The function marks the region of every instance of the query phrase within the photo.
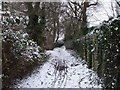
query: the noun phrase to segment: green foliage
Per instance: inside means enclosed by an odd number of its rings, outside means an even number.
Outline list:
[[[11,46],[12,51],[14,54],[16,58],[25,58],[23,59],[27,61],[34,62],[41,61],[42,60],[42,56],[41,54],[42,50],[41,47],[38,46],[36,42],[34,42],[31,40],[30,39],[28,34],[21,30],[19,31],[15,31],[8,29],[10,30],[4,30],[3,33],[3,40],[4,42],[8,42],[12,43],[12,48]]]
[[[120,75],[119,77],[120,69],[120,63],[119,59],[120,57],[119,53],[120,49],[120,19],[118,18],[116,19],[112,19],[106,22],[106,21],[104,22],[99,26],[95,28],[93,28],[92,34],[89,33],[84,37],[79,40],[74,41],[74,46],[75,50],[77,50],[83,59],[85,59],[88,63],[89,68],[93,68],[103,80],[104,82],[105,88],[118,88],[120,85],[119,80],[120,82]]]

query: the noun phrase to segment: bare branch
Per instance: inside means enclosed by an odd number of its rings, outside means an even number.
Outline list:
[[[79,3],[75,2],[71,2],[71,3],[76,5],[80,7],[79,8],[83,9],[82,8],[81,5]]]
[[[87,7],[94,6],[98,4],[98,0],[96,2],[88,5]]]
[[[74,10],[70,2],[68,2],[69,5],[73,12],[74,12]]]
[[[119,7],[120,7],[120,3],[116,0],[115,0]]]

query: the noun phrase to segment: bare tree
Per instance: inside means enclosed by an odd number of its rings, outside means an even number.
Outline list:
[[[115,0],[116,2],[116,11],[118,17],[120,14],[120,2],[116,0]]]
[[[72,41],[70,41],[81,37],[86,34],[87,34],[88,30],[87,29],[87,8],[92,7],[90,6],[94,6],[98,4],[98,0],[94,3],[89,3],[89,0],[84,0],[86,1],[78,2],[68,2],[68,5],[67,6],[69,11],[67,12],[66,12],[70,20],[69,24],[71,24],[67,27],[69,28],[66,28],[65,39],[67,41],[69,41],[67,45],[66,46],[70,45],[70,46],[73,46],[69,44],[71,43],[72,44]],[[71,28],[71,32],[70,30]]]

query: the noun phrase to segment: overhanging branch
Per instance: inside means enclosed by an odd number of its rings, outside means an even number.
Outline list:
[[[96,2],[88,5],[87,7],[94,6],[98,4],[98,0]]]
[[[116,0],[115,0],[119,7],[120,7],[120,3]]]

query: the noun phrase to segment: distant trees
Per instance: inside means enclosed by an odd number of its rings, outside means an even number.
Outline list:
[[[98,0],[94,3],[90,4],[92,3],[89,3],[89,0],[84,0],[86,1],[76,2],[68,2],[67,8],[69,9],[66,11],[66,12],[69,18],[67,19],[70,20],[67,25],[68,25],[68,27],[66,26],[65,40],[68,41],[66,45],[67,46],[71,44],[72,47],[72,40],[78,39],[79,38],[83,36],[88,33],[88,29],[86,28],[88,28],[87,15],[87,8],[88,8],[90,7],[98,4]]]
[[[62,3],[58,2],[60,3],[55,2],[53,3],[46,3],[46,10],[47,8],[46,13],[47,13],[46,16],[46,26],[45,30],[46,44],[45,45],[46,49],[53,49],[54,47],[54,43],[56,43],[59,37],[59,36],[61,29],[61,20],[60,19],[61,15],[61,11]]]

